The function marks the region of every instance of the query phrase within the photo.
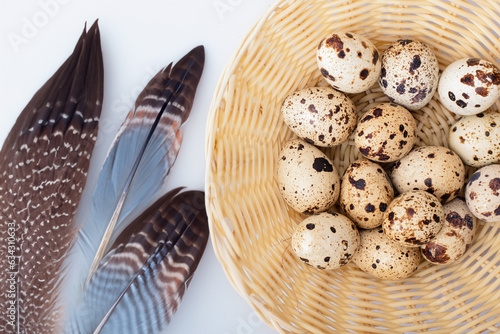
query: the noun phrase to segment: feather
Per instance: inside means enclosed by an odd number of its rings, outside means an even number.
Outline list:
[[[92,199],[92,213],[81,229],[75,246],[80,270],[74,288],[81,289],[81,276],[89,277],[96,268],[107,248],[109,241],[115,238],[137,214],[145,210],[163,191],[166,177],[175,161],[180,148],[182,137],[181,126],[189,116],[196,91],[204,66],[204,46],[198,46],[176,63],[175,67],[171,64],[161,71],[151,80],[137,99],[134,109],[128,114],[113,143],[100,173]]]
[[[21,113],[5,141],[0,154],[0,241],[0,332],[17,333],[55,333],[61,325],[61,290],[64,267],[63,263],[77,231],[73,218],[86,180],[90,156],[95,143],[103,95],[103,64],[97,20],[88,32],[84,30],[72,54],[46,83],[37,92]]]
[[[198,265],[208,240],[208,218],[206,214],[204,202],[204,193],[199,191],[191,191],[178,194],[179,189],[175,189],[162,197],[123,231],[90,280],[85,291],[82,302],[76,313],[72,314],[71,321],[67,329],[67,333],[158,333],[163,331],[180,304],[183,295]]]

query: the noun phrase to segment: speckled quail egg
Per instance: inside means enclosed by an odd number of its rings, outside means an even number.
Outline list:
[[[416,148],[404,157],[393,166],[390,174],[394,187],[400,194],[412,190],[424,190],[436,196],[442,202],[446,202],[451,200],[459,194],[465,182],[465,167],[459,156],[451,150],[445,147],[439,146],[427,146]]]
[[[389,239],[383,232],[382,228],[375,228],[377,229],[365,230],[360,231],[360,245],[358,250],[353,257],[353,262],[363,271],[381,279],[396,280],[410,277],[417,269],[422,260],[420,252],[418,248],[412,248],[404,246]]]
[[[337,170],[328,157],[317,148],[299,139],[295,139],[285,143],[280,153],[277,168],[279,189],[285,201],[295,210],[299,212],[310,214],[323,211],[329,208],[337,201],[340,190],[340,182]]]
[[[292,248],[297,257],[305,263],[318,269],[335,269],[346,265],[351,259],[359,247],[360,238],[359,233],[354,223],[346,217],[340,214],[327,212],[324,212],[307,218],[300,224],[296,228],[292,236]]]
[[[377,164],[368,160],[356,160],[348,167],[342,178],[340,196],[340,204],[347,216],[353,220],[358,227],[367,229],[376,227],[382,224],[383,215],[394,196],[394,191],[392,186],[385,171]]]
[[[401,105],[412,111],[418,110],[427,104],[432,98],[438,85],[439,70],[437,58],[428,46],[415,40],[402,39],[392,43],[382,54],[381,59],[382,65],[381,74],[379,78],[379,83],[384,93],[391,101]]]
[[[438,92],[440,100],[444,107],[454,113],[461,115],[474,115],[486,110],[500,97],[500,70],[494,65],[488,61],[477,58],[464,58],[451,63],[442,73],[439,83]]]
[[[392,162],[400,159],[408,153],[412,148],[416,139],[415,135],[416,123],[410,112],[403,107],[393,103],[382,103],[369,110],[361,117],[356,130],[355,141],[356,146],[363,156],[371,160],[382,162]]]
[[[382,226],[384,231],[389,238],[394,241],[409,247],[417,247],[425,244],[431,241],[436,236],[443,226],[443,207],[437,198],[425,191],[418,190],[404,193],[395,198],[390,204],[384,216]]]
[[[317,51],[317,62],[320,70],[323,76],[329,84],[336,89],[348,93],[358,93],[363,92],[372,86],[376,83],[381,69],[381,65],[379,59],[379,53],[376,48],[369,40],[362,36],[352,33],[335,32],[325,37],[319,44]]]
[[[476,115],[466,116],[462,118],[452,126],[449,135],[449,142],[450,148],[456,152],[467,166],[480,167],[500,162],[500,113],[496,112],[488,112],[486,113],[480,113]]]
[[[495,164],[483,167],[478,170],[471,176],[467,185],[465,194],[467,205],[474,216],[486,222],[500,222],[500,164]]]
[[[354,130],[356,126],[357,117],[354,103],[344,94],[335,90],[330,87],[315,87],[300,90],[288,96],[284,101],[281,109],[283,118],[285,122],[296,135],[302,138],[309,143],[319,146],[328,147],[338,145],[345,141]]]
[[[465,253],[472,243],[477,227],[477,221],[468,208],[464,200],[457,198],[443,206],[444,216],[444,223],[442,229],[433,240],[422,247],[422,254],[425,259],[431,263],[444,265],[458,261]]]

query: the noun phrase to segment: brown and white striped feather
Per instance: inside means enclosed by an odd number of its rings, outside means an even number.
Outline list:
[[[35,95],[22,112],[7,138],[0,153],[0,309],[0,332],[17,333],[53,333],[60,325],[61,310],[58,305],[63,268],[62,264],[77,230],[72,221],[85,183],[91,154],[96,138],[103,94],[103,69],[99,30],[96,22],[87,32],[83,32],[71,56]]]
[[[178,194],[179,188],[165,195],[123,231],[91,279],[84,295],[83,302],[78,312],[73,318],[68,333],[160,333],[167,325],[179,306],[186,288],[197,267],[205,248],[208,238],[208,220],[205,209],[204,193],[199,191],[191,191]]]

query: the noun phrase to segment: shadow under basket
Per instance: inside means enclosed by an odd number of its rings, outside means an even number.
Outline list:
[[[402,38],[414,38],[430,46],[437,56],[441,71],[452,61],[467,57],[479,57],[499,65],[500,3],[495,0],[451,1],[371,0],[329,1],[281,1],[271,6],[246,37],[222,74],[214,95],[207,127],[206,149],[207,159],[206,184],[206,199],[214,250],[230,282],[267,324],[281,333],[408,333],[500,333],[500,224],[480,222],[475,241],[459,263],[440,267],[423,262],[412,277],[398,281],[389,281],[377,279],[361,271],[352,263],[338,270],[322,271],[311,268],[295,258],[290,247],[290,238],[295,227],[304,217],[287,206],[279,193],[276,172],[276,163],[281,146],[293,136],[280,115],[281,104],[287,95],[301,88],[327,85],[316,65],[316,47],[323,37],[334,31],[349,31],[368,37],[381,52],[392,42]],[[440,105],[437,92],[429,104],[413,114],[417,122],[417,146],[432,145],[448,146],[448,129],[459,118]],[[341,175],[349,164],[360,157],[352,138],[336,148],[324,149]],[[356,106],[359,115],[381,102],[388,101],[377,85],[366,92],[350,96]],[[492,108],[497,111],[500,106],[498,100]],[[473,171],[469,168],[466,173],[469,177]]]

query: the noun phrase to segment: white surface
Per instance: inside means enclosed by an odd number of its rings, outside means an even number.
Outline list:
[[[70,54],[86,22],[90,25],[98,18],[101,34],[105,74],[104,102],[98,141],[93,156],[86,189],[81,205],[86,205],[109,146],[117,130],[141,89],[158,70],[172,61],[176,61],[193,47],[199,44],[205,45],[206,57],[205,69],[198,91],[190,118],[184,128],[184,141],[179,155],[168,182],[168,189],[182,185],[192,189],[204,189],[204,144],[205,126],[214,89],[225,64],[231,57],[246,34],[273,0],[158,0],[154,1],[110,0],[106,1],[66,0],[40,0],[34,1],[0,0],[0,144],[4,140],[21,111],[36,91],[56,70]],[[209,243],[203,258],[180,308],[168,329],[167,333],[243,334],[270,334],[276,332],[266,327],[230,285]]]

